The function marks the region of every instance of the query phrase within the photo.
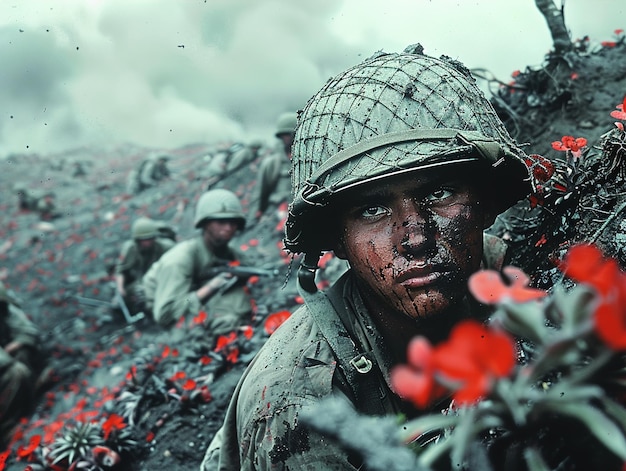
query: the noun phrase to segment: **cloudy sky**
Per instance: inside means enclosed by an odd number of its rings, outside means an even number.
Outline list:
[[[408,44],[420,42],[430,56],[445,54],[462,61],[470,68],[485,68],[505,82],[514,70],[540,65],[551,44],[548,29],[533,0],[1,0],[0,5],[0,159],[11,152],[56,153],[85,145],[114,146],[121,143],[170,148],[196,143],[271,136],[276,117],[283,111],[298,109],[330,77],[380,50],[399,52]],[[594,43],[613,39],[613,30],[626,27],[626,0],[567,0],[565,4],[566,22],[574,39],[588,35]]]

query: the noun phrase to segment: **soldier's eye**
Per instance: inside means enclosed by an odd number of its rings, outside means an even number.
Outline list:
[[[373,205],[362,208],[360,215],[365,218],[371,218],[381,216],[387,214],[389,210],[382,206]]]
[[[435,190],[426,196],[425,201],[432,203],[432,202],[436,202],[444,200],[454,195],[455,191],[453,188],[442,187]]]

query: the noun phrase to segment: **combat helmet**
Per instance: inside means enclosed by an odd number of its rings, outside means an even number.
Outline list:
[[[490,103],[477,86],[469,71],[461,64],[444,56],[438,59],[423,54],[420,45],[408,47],[403,53],[379,53],[329,80],[320,91],[309,100],[299,116],[292,152],[292,190],[294,195],[285,227],[285,248],[294,253],[316,253],[334,248],[335,237],[326,222],[334,199],[344,191],[364,183],[421,169],[463,162],[475,162],[484,165],[484,180],[492,191],[497,211],[503,211],[530,193],[531,185],[523,153],[510,136]]]
[[[159,227],[157,223],[153,220],[149,218],[145,217],[139,217],[133,224],[131,228],[131,235],[134,240],[142,240],[151,239],[155,238],[159,236]]]
[[[281,114],[277,120],[276,127],[275,136],[279,137],[283,134],[294,134],[297,123],[297,112],[286,112]]]
[[[200,228],[204,223],[211,220],[226,219],[233,219],[237,221],[240,231],[245,227],[245,218],[241,204],[237,196],[231,191],[224,189],[213,189],[202,194],[197,203],[194,220],[194,224],[196,228]]]

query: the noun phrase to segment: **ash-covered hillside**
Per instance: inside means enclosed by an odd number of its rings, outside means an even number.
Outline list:
[[[275,208],[256,225],[249,225],[234,242],[258,261],[258,267],[279,267],[278,277],[255,279],[249,286],[255,302],[255,316],[249,327],[220,339],[217,346],[207,347],[201,323],[192,318],[165,332],[147,319],[128,324],[118,311],[79,302],[80,297],[107,302],[113,297],[112,270],[122,243],[130,237],[130,225],[139,216],[148,216],[174,227],[179,241],[192,236],[194,203],[207,187],[210,162],[226,144],[201,144],[175,149],[143,149],[127,146],[107,150],[80,149],[64,155],[14,155],[0,161],[1,196],[0,215],[0,277],[41,329],[51,370],[30,416],[23,420],[0,459],[7,470],[69,469],[68,459],[58,461],[53,468],[47,457],[51,449],[74,445],[85,469],[93,469],[92,443],[101,442],[117,454],[115,469],[149,470],[156,469],[197,470],[207,445],[221,423],[231,393],[242,370],[270,333],[267,321],[295,308],[300,303],[295,286],[297,262],[281,250],[281,239],[286,207]],[[616,128],[609,113],[623,101],[626,90],[626,53],[623,39],[590,50],[583,48],[555,68],[521,71],[508,86],[501,86],[492,101],[519,143],[527,143],[526,150],[558,161],[563,156],[550,145],[566,135],[586,138],[589,144],[582,156],[575,179],[568,181],[571,197],[559,199],[558,189],[550,193],[544,210],[527,200],[497,222],[492,231],[506,237],[516,250],[515,262],[526,269],[538,284],[549,284],[553,258],[572,241],[602,232],[597,238],[613,255],[621,253],[620,237],[626,237],[621,215],[625,182],[623,173],[613,172],[601,158],[602,135]],[[126,176],[152,151],[168,153],[173,177],[137,195],[126,193]],[[224,187],[238,193],[246,210],[252,206],[257,165],[275,143],[269,138],[259,157],[248,165],[213,182],[213,187]],[[17,183],[38,192],[54,191],[59,218],[42,222],[36,212],[18,211],[14,188]],[[82,162],[87,175],[71,176],[74,161]],[[615,160],[625,158],[617,143]],[[76,446],[83,439],[90,445]]]

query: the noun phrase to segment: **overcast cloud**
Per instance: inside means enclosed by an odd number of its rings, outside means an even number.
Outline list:
[[[282,111],[299,109],[332,75],[380,50],[395,52],[414,42],[421,42],[428,54],[453,56],[471,68],[484,67],[506,82],[513,70],[539,65],[552,45],[547,26],[531,0],[70,0],[1,0],[0,11],[0,158],[11,152],[53,153],[86,145],[116,145],[126,142],[149,147],[175,147],[193,143],[271,136],[275,119]],[[613,30],[626,27],[625,0],[568,0],[565,5],[566,21],[574,39],[588,34],[594,42],[613,39]]]

